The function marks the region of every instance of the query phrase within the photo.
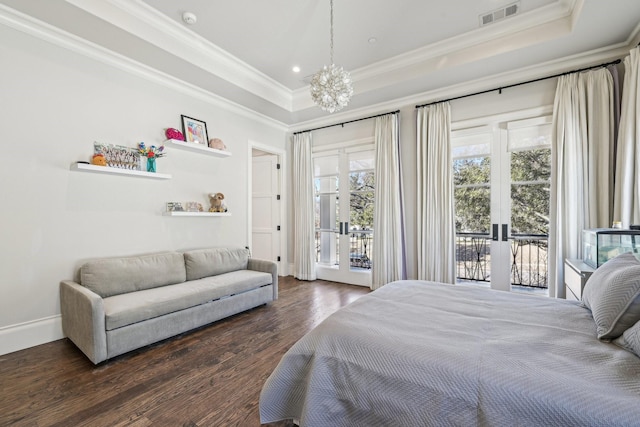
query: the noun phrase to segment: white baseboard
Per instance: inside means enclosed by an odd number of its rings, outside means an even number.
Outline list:
[[[32,321],[0,328],[0,355],[3,355],[35,346],[64,338],[62,330],[61,315],[53,316]]]

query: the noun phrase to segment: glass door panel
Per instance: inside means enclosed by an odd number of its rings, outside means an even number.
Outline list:
[[[375,182],[373,153],[369,151],[349,153],[349,181],[350,185],[349,206],[349,265],[351,270],[370,270],[372,266],[371,259],[371,252],[373,236],[373,217]]]
[[[314,163],[315,211],[316,245],[316,263],[329,267],[338,266],[340,262],[339,251],[339,172],[339,156],[333,155],[315,159]]]
[[[456,139],[452,150],[453,162],[453,169],[456,237],[456,258],[457,262],[456,273],[459,282],[470,281],[488,283],[491,279],[491,155],[490,136],[481,134],[469,136],[463,135]]]
[[[316,213],[317,276],[321,279],[370,286],[371,254],[373,231],[374,166],[372,150],[342,150],[336,150],[336,154],[326,153],[314,157]]]
[[[511,286],[521,290],[538,291],[546,294],[548,287],[548,250],[551,161],[551,125],[547,123],[535,123],[527,126],[509,130],[510,171],[511,233],[509,238],[511,242]]]

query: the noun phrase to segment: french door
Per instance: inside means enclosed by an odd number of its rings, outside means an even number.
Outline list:
[[[314,165],[316,244],[316,275],[320,279],[365,286],[371,285],[371,253],[373,237],[373,209],[375,181],[374,174],[374,151],[370,145],[322,151],[314,154]]]
[[[551,130],[550,117],[545,116],[530,119],[497,123],[452,132],[454,183],[454,195],[456,211],[456,257],[458,281],[489,284],[492,289],[546,292],[547,284],[547,258],[549,215]]]

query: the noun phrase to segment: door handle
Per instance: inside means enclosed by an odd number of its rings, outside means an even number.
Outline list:
[[[499,228],[498,224],[492,224],[493,231],[492,232],[492,240],[494,241],[498,241],[499,239],[498,232]]]
[[[502,224],[502,241],[508,241],[508,224]]]
[[[340,222],[340,233],[339,233],[340,235],[344,234],[344,223],[342,222]]]
[[[343,223],[345,224],[345,229],[344,233],[345,235],[349,234],[349,223],[347,222]]]

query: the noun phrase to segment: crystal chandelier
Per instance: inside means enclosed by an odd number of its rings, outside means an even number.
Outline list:
[[[352,82],[350,74],[341,67],[334,64],[333,21],[333,0],[330,0],[330,59],[331,65],[325,66],[312,77],[310,85],[310,90],[313,101],[322,109],[331,113],[338,111],[347,105],[353,94]]]

